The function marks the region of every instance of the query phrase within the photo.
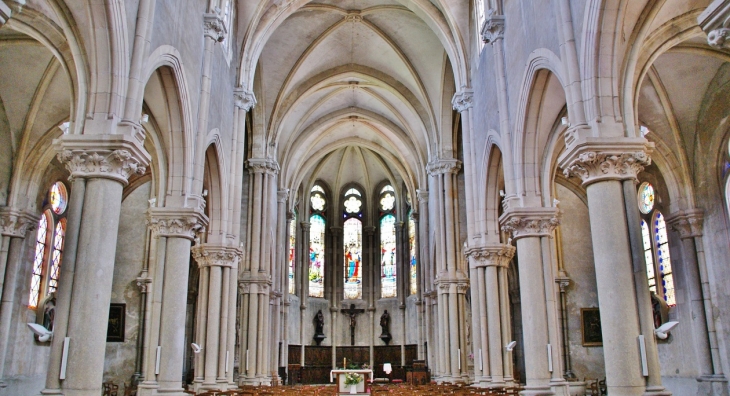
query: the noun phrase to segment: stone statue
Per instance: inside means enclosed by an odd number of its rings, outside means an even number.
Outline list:
[[[316,315],[315,318],[315,335],[318,335],[323,334],[324,321],[324,317],[321,310],[319,310]]]
[[[54,324],[55,318],[55,312],[56,300],[55,293],[50,293],[44,301],[43,305],[44,309],[43,314],[43,326],[50,331],[53,331]]]
[[[382,329],[382,334],[390,334],[389,332],[390,316],[387,310],[386,309],[380,319],[380,325]]]

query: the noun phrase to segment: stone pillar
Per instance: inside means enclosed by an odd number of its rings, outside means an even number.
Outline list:
[[[639,222],[626,212],[634,209],[626,206],[623,180],[633,181],[646,164],[650,163],[648,155],[653,147],[643,138],[582,138],[569,146],[558,161],[566,176],[575,175],[580,176],[587,191],[603,340],[604,354],[608,391],[611,395],[638,395],[661,392],[661,378],[650,372],[656,369],[650,364],[646,368],[653,380],[648,383],[642,376],[642,361],[639,345],[642,336],[646,346],[646,362],[659,360],[655,353],[653,328],[646,329],[646,313],[640,307],[648,303],[648,287],[646,283],[645,265],[636,264],[632,257],[632,234],[638,236]],[[645,294],[641,289],[637,297],[637,289],[646,286]],[[635,197],[635,188],[630,193]],[[644,268],[635,271],[635,266]]]
[[[520,296],[522,302],[523,336],[525,356],[526,384],[523,395],[554,395],[551,385],[551,365],[548,355],[549,342],[547,310],[555,308],[548,306],[545,287],[544,267],[551,265],[550,261],[545,262],[540,239],[550,236],[559,222],[556,208],[510,208],[499,218],[504,232],[511,233],[517,244],[517,252],[519,260]]]
[[[502,320],[509,315],[509,311],[503,311],[502,296],[502,286],[499,281],[498,270],[507,267],[515,252],[515,248],[511,245],[495,244],[490,245],[471,247],[466,252],[475,273],[476,284],[472,283],[472,290],[476,290],[476,295],[472,300],[472,304],[478,306],[479,317],[475,322],[473,334],[481,340],[482,355],[478,357],[475,351],[475,367],[481,363],[484,367],[482,379],[479,383],[480,387],[505,387],[504,377]]]
[[[693,339],[701,376],[697,379],[700,383],[700,391],[712,395],[728,395],[727,378],[723,373],[718,346],[717,334],[714,321],[713,305],[703,247],[703,210],[695,209],[680,212],[671,216],[668,222],[679,235],[682,242],[681,250],[685,271],[685,281],[687,285],[692,320],[691,322]]]
[[[20,268],[24,263],[23,255],[25,238],[28,232],[34,230],[40,218],[13,208],[4,207],[0,209],[0,233],[2,237],[2,251],[0,251],[0,278],[2,276],[0,308],[0,384],[4,384],[5,364],[13,319],[12,315],[13,309],[17,304],[15,300],[18,283],[18,274],[22,272]]]
[[[241,334],[246,336],[241,341],[241,376],[238,383],[249,385],[271,385],[269,357],[271,353],[271,294],[273,269],[270,252],[276,245],[273,227],[277,215],[276,208],[275,187],[279,166],[275,161],[268,159],[249,159],[248,162],[253,181],[249,222],[253,225],[247,246],[248,251],[243,253],[249,258],[250,266],[244,269],[240,276],[239,287],[242,295],[241,317],[245,318]]]
[[[149,161],[149,155],[142,147],[141,142],[122,135],[65,135],[60,139],[53,141],[59,152],[57,159],[70,170],[72,179],[86,178],[83,202],[79,224],[77,250],[75,254],[75,262],[72,266],[73,276],[71,293],[66,289],[62,294],[73,302],[68,315],[66,333],[70,338],[66,375],[61,387],[64,395],[75,396],[95,396],[101,393],[106,341],[106,331],[112,285],[112,278],[109,274],[113,273],[123,186],[127,183],[128,178],[132,173],[143,174]],[[56,343],[64,343],[60,336]],[[58,285],[63,287],[65,280]]]
[[[363,296],[367,299],[368,304],[367,308],[370,326],[369,339],[369,354],[370,358],[369,363],[370,367],[374,367],[374,350],[375,340],[377,336],[375,320],[374,316],[375,310],[375,269],[376,265],[373,252],[373,237],[377,228],[373,226],[363,226],[363,232],[365,236],[363,247],[364,256],[363,265],[363,274],[367,274],[367,279],[362,283],[367,284],[367,296]]]
[[[156,318],[148,343],[150,352],[147,359],[145,380],[140,386],[140,395],[167,394],[184,395],[181,378],[185,354],[185,328],[187,296],[191,244],[196,235],[207,223],[207,219],[203,213],[202,200],[192,201],[192,207],[172,208],[174,207],[150,208],[148,214],[148,221],[153,237],[157,239],[157,263],[152,288],[157,290],[155,295],[159,302],[153,309],[153,314]]]
[[[235,300],[231,302],[231,273],[237,273],[237,262],[241,252],[236,248],[216,245],[202,244],[192,248],[192,252],[201,272],[199,292],[206,291],[207,312],[200,312],[206,319],[205,337],[197,339],[203,349],[200,353],[204,356],[204,363],[196,367],[196,373],[203,371],[203,378],[202,389],[219,389],[224,390],[228,388],[227,369],[232,371],[232,354],[228,345],[229,320],[235,321],[235,317],[229,317],[229,308],[232,303],[235,307]],[[207,276],[201,276],[205,272]]]
[[[464,308],[465,304],[465,292],[468,288],[469,280],[463,264],[458,255],[459,246],[455,219],[459,218],[455,204],[458,198],[454,180],[460,169],[459,161],[452,159],[442,159],[430,162],[427,170],[432,178],[438,192],[434,197],[435,209],[435,228],[438,242],[436,246],[437,278],[434,283],[438,286],[438,322],[439,352],[440,359],[437,372],[441,381],[463,382],[468,371],[466,365],[467,347],[464,330],[466,323]]]
[[[436,362],[435,358],[436,344],[433,338],[433,329],[435,321],[432,312],[432,303],[433,299],[432,294],[433,280],[431,276],[431,267],[429,251],[429,218],[430,214],[428,204],[428,200],[429,196],[428,191],[418,189],[417,194],[419,212],[421,215],[417,224],[418,255],[419,292],[423,300],[424,323],[423,340],[427,347],[422,358],[427,360],[429,367]]]

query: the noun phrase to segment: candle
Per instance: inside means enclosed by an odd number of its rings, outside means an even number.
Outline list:
[[[346,369],[347,367],[346,362],[346,358],[343,358],[343,368]]]

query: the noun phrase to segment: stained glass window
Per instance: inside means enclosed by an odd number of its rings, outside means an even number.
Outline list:
[[[638,198],[639,208],[642,213],[646,214],[650,213],[654,206],[655,197],[654,188],[649,182],[645,182],[640,185],[638,192]]]
[[[50,193],[50,200],[51,208],[55,214],[59,215],[65,212],[67,205],[67,190],[62,182],[56,182],[52,187]]]
[[[410,261],[409,259],[410,279],[410,294],[412,295],[417,293],[417,273],[416,250],[416,231],[415,222],[411,216],[409,215],[408,227],[409,243]]]
[[[344,222],[343,232],[344,248],[344,272],[345,276],[344,281],[344,297],[347,299],[362,299],[362,225],[361,221],[355,218],[350,218]]]
[[[387,194],[383,195],[380,201],[381,206],[381,210],[385,211],[389,211],[393,209],[394,208],[395,198],[393,194]]]
[[[648,225],[643,219],[641,222],[643,245],[643,247],[646,265],[648,282],[650,291],[655,293],[657,292],[656,285],[656,280],[654,268],[654,264],[651,238]]]
[[[361,193],[356,189],[352,188],[346,191],[345,196],[354,195],[361,196]]]
[[[663,297],[669,306],[676,306],[675,293],[670,253],[669,251],[668,240],[665,221],[661,213],[657,211],[655,217],[654,223],[655,229],[655,244],[659,269],[659,274]]]
[[[60,219],[56,226],[54,238],[49,277],[48,292],[49,293],[55,292],[58,287],[58,281],[60,273],[60,268],[65,236],[66,219]]]
[[[36,245],[34,258],[30,291],[29,300],[29,307],[33,309],[37,307],[40,295],[43,273],[43,269],[46,256],[46,249],[49,226],[50,213],[48,211],[41,216],[38,225],[38,229],[36,237]]]
[[[318,193],[314,193],[310,198],[311,204],[312,209],[318,211],[322,211],[324,210],[325,202],[324,196]]]
[[[382,298],[397,297],[396,268],[396,239],[395,216],[390,214],[383,217],[380,222],[381,256],[381,284]]]
[[[288,266],[289,294],[296,294],[296,289],[294,273],[295,260],[296,240],[296,229],[297,216],[295,211],[292,220],[290,221],[289,234],[289,249]]]
[[[324,276],[325,254],[325,219],[316,213],[315,215],[310,216],[310,247],[309,252],[310,256],[309,279],[309,296],[314,297],[324,297]]]
[[[358,213],[360,210],[362,203],[360,200],[353,196],[350,196],[349,198],[344,201],[344,204],[346,212],[351,214]]]

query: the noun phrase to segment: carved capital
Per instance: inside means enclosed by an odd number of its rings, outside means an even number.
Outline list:
[[[596,182],[608,180],[617,180],[636,179],[638,173],[651,163],[649,155],[654,146],[642,138],[634,139],[625,138],[620,140],[605,140],[597,139],[585,140],[576,144],[564,153],[559,160],[559,165],[563,170],[565,177],[576,176],[581,178],[584,186]]]
[[[272,175],[277,175],[280,169],[278,164],[275,160],[271,159],[259,158],[253,158],[248,160],[249,172],[252,173],[264,173]]]
[[[191,208],[164,208],[151,208],[148,210],[147,223],[151,230],[154,237],[172,237],[185,238],[190,240],[194,240],[195,234],[205,227],[208,223],[208,219],[200,210]]]
[[[280,203],[284,203],[287,199],[289,195],[289,189],[283,189],[277,191],[277,201]]]
[[[470,265],[475,268],[493,266],[507,267],[510,261],[513,257],[516,249],[513,245],[501,245],[471,247],[465,250],[465,254],[470,260]]]
[[[203,17],[204,36],[213,39],[214,41],[221,42],[225,39],[227,32],[226,28],[221,16],[217,13],[206,13]]]
[[[143,294],[148,292],[149,285],[151,284],[152,280],[151,278],[141,278],[141,277],[136,279],[136,285],[141,293]]]
[[[303,232],[307,232],[309,231],[311,227],[311,223],[307,222],[301,222],[300,225],[301,229]]]
[[[565,293],[567,288],[570,284],[570,279],[566,277],[557,277],[556,276],[555,281],[558,285],[560,294],[561,293]]]
[[[693,209],[695,210],[681,211],[668,217],[667,222],[674,230],[678,232],[681,239],[699,237],[703,235],[703,226],[704,214],[701,209]]]
[[[257,103],[254,93],[251,91],[240,88],[235,90],[234,91],[234,104],[237,108],[241,109],[246,112],[250,111]]]
[[[698,18],[698,25],[707,33],[708,37],[707,41],[710,46],[720,49],[725,48],[730,48],[730,42],[726,41],[730,33],[730,2],[722,0],[714,0],[702,13]]]
[[[465,294],[468,289],[470,284],[468,279],[463,277],[457,276],[455,279],[452,274],[450,278],[447,273],[443,273],[433,282],[438,288],[438,293],[442,294],[445,293],[450,293]]]
[[[456,93],[455,93],[452,99],[452,103],[453,109],[460,113],[461,113],[470,109],[473,107],[473,90],[469,89],[464,89]]]
[[[457,174],[461,168],[461,162],[455,159],[438,159],[430,162],[427,166],[427,172],[432,176],[448,173]]]
[[[64,135],[60,138],[53,141],[57,151],[57,158],[70,172],[70,180],[77,177],[86,178],[106,178],[114,180],[126,185],[131,174],[144,174],[150,161],[150,155],[135,141],[124,135]]]
[[[511,209],[503,214],[499,219],[502,231],[510,233],[515,240],[520,238],[529,237],[538,237],[551,236],[552,231],[560,224],[559,211],[555,208],[541,208],[517,208]]]
[[[489,9],[487,15],[481,27],[480,31],[482,38],[485,43],[492,43],[504,38],[505,17],[502,15],[497,15],[494,9]]]
[[[215,266],[237,268],[238,259],[242,254],[240,249],[228,246],[223,246],[204,244],[191,247],[192,254],[199,267]]]
[[[428,190],[417,190],[417,198],[420,204],[421,203],[427,203],[429,198],[429,194]]]
[[[269,295],[272,282],[271,281],[271,276],[265,273],[258,272],[254,273],[247,271],[242,274],[240,281],[239,282],[239,292],[243,294],[260,294]]]
[[[25,238],[26,234],[37,226],[40,217],[8,207],[2,207],[0,210],[0,235],[19,238]]]

